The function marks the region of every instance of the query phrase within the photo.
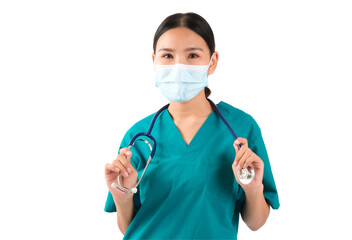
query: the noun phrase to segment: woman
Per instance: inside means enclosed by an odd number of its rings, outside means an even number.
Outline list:
[[[207,76],[215,72],[219,56],[215,49],[214,35],[206,20],[194,13],[171,15],[164,20],[155,33],[153,48],[153,60],[156,72],[155,83],[162,93],[170,102],[168,108],[163,110],[157,118],[151,134],[156,140],[158,147],[138,187],[137,193],[124,193],[110,186],[117,183],[117,176],[121,172],[122,185],[129,187],[135,186],[144,169],[151,149],[142,141],[137,141],[130,151],[127,147],[132,137],[139,132],[145,132],[149,129],[154,113],[134,124],[127,132],[123,138],[118,156],[112,163],[105,166],[105,177],[109,192],[105,208],[107,212],[117,211],[119,229],[124,235],[124,239],[236,239],[240,214],[249,228],[255,231],[264,225],[269,215],[270,205],[274,210],[279,208],[278,196],[269,161],[259,126],[250,115],[222,101],[218,103],[217,107],[239,137],[235,140],[214,110],[208,99],[210,92],[208,87]],[[253,181],[248,184],[242,184],[237,175],[238,170],[249,166],[254,168],[255,174]]]

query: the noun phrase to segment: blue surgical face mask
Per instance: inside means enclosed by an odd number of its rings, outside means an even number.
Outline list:
[[[208,65],[186,65],[182,64],[166,65],[155,65],[155,86],[159,88],[161,92],[168,100],[178,102],[184,102],[188,101],[193,98],[208,85],[207,72],[211,62],[212,57]]]

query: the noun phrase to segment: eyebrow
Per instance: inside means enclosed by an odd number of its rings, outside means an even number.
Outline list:
[[[198,50],[203,52],[203,49],[198,47],[188,47],[190,48],[186,48],[185,51],[191,51]],[[176,50],[169,48],[162,48],[158,50],[159,51],[157,52],[162,51],[174,52]]]
[[[186,48],[185,51],[191,51],[198,50],[203,52],[203,49],[198,47],[189,47],[191,48]]]
[[[168,48],[162,48],[158,50],[158,52],[161,51],[165,51],[174,52],[174,49]]]

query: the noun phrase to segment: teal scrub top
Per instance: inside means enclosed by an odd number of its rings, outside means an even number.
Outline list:
[[[157,142],[156,152],[147,169],[133,197],[135,215],[126,232],[123,239],[237,239],[239,216],[246,199],[245,193],[234,177],[232,166],[236,153],[233,145],[234,139],[225,125],[215,111],[211,113],[188,145],[185,143],[167,108],[158,116],[151,134]],[[278,209],[280,205],[278,195],[266,150],[259,126],[253,118],[248,114],[220,100],[217,106],[238,137],[246,138],[250,149],[260,157],[264,163],[264,173],[263,177],[264,197],[273,209]],[[142,141],[138,141],[131,149],[132,153],[131,164],[138,172],[138,181],[144,169],[150,153],[149,147]],[[139,132],[147,132],[155,112],[135,124],[128,130],[123,139],[119,149],[127,147],[132,137]],[[105,207],[105,212],[115,212],[116,208],[111,194],[109,191]]]

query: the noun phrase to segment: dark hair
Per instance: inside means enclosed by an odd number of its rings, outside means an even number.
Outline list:
[[[214,53],[215,49],[215,41],[213,32],[210,26],[206,20],[202,17],[195,13],[190,12],[186,13],[177,13],[169,16],[160,24],[155,33],[153,43],[153,50],[155,54],[156,49],[156,45],[158,40],[162,34],[171,29],[179,27],[184,27],[188,28],[196,33],[202,37],[207,44],[210,51],[210,57]],[[211,90],[207,87],[205,87],[205,94],[207,98],[211,94]]]

